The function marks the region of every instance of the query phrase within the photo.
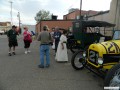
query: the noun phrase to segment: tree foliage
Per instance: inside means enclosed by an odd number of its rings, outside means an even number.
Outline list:
[[[35,20],[38,22],[42,20],[49,20],[50,18],[50,12],[45,10],[40,10],[36,15]]]

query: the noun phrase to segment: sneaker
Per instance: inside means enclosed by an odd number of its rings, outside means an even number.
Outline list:
[[[9,56],[11,56],[12,55],[9,51]]]
[[[29,52],[25,51],[25,55],[26,54]]]
[[[13,52],[12,51],[13,55],[17,55],[15,54],[17,53]]]
[[[50,65],[46,65],[46,68],[50,67]]]
[[[38,68],[44,68],[44,66],[42,65],[38,65]]]

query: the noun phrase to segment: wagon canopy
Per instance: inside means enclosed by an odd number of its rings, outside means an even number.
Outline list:
[[[81,24],[85,27],[114,27],[115,25],[116,24],[112,24],[105,21],[100,21],[91,20],[87,21],[81,21]]]

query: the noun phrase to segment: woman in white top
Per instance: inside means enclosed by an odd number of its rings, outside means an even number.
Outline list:
[[[56,61],[60,61],[58,62],[63,61],[61,62],[65,61],[68,61],[67,46],[66,48],[67,39],[66,34],[67,36],[67,31],[64,30],[62,35],[61,35],[60,39],[57,50],[56,57],[55,56]]]

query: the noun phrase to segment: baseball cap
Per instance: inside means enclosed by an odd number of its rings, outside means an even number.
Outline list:
[[[16,28],[15,24],[14,26],[13,24],[12,28]]]

